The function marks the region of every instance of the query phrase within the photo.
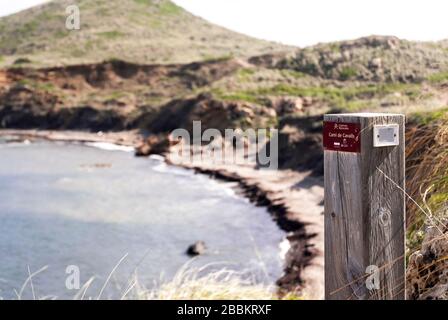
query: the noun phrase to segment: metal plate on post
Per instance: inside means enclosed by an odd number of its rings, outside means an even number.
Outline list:
[[[381,147],[394,146],[399,145],[399,124],[388,124],[386,125],[374,125],[373,132],[373,143],[374,147]]]
[[[361,149],[360,127],[360,123],[350,123],[338,122],[324,121],[323,132],[323,144],[325,150],[335,151],[350,152],[360,153]]]

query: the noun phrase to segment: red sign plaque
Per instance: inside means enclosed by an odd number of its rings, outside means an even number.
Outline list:
[[[352,152],[359,153],[361,150],[360,123],[354,123],[334,122],[324,121],[323,132],[323,141],[324,149],[332,151]]]

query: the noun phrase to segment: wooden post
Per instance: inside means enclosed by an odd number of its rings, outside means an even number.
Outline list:
[[[357,113],[359,114],[329,114],[324,116],[325,227],[325,299],[404,299],[405,293],[405,165],[404,115],[398,114]]]

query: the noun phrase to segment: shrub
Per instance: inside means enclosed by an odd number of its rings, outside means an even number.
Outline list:
[[[342,69],[339,76],[341,80],[345,81],[356,77],[357,75],[357,70],[354,68],[350,67],[346,67]]]
[[[30,59],[26,58],[20,58],[16,59],[13,63],[14,65],[27,64],[31,63],[32,61]]]

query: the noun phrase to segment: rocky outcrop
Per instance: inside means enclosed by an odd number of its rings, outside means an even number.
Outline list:
[[[303,113],[305,110],[313,105],[314,100],[312,97],[282,96],[280,97],[273,97],[269,99],[269,104],[275,111],[279,115],[284,116]]]
[[[271,53],[252,57],[248,59],[249,63],[250,63],[257,66],[265,67],[269,68],[277,65],[288,59],[293,57],[293,53],[291,52],[281,52],[277,53]]]
[[[201,126],[203,130],[210,128],[214,128],[222,131],[228,128],[245,127],[246,126],[254,127],[270,121],[276,114],[271,112],[271,108],[245,102],[231,101],[222,101],[214,98],[211,94],[205,93],[192,98],[173,100],[163,107],[155,118],[149,123],[148,127],[153,133],[168,132],[180,128],[185,129],[191,132],[193,121],[201,121]]]
[[[421,249],[415,252],[410,256],[406,275],[407,287],[407,299],[430,300],[448,300],[448,233],[448,218],[439,222],[434,221],[431,225],[427,227]],[[448,214],[447,208],[445,216]]]
[[[138,147],[136,147],[135,155],[140,157],[145,156],[156,154],[161,155],[169,151],[169,147],[175,143],[170,140],[168,135],[164,134],[160,134],[156,135],[151,135],[144,140]]]
[[[132,89],[136,86],[141,85],[151,86],[154,91],[166,89],[167,85],[173,86],[176,90],[197,88],[210,84],[236,71],[242,66],[240,61],[236,59],[214,60],[184,64],[171,64],[167,65],[155,64],[149,65],[132,63],[116,59],[94,64],[82,64],[38,69],[22,68],[9,69],[1,72],[0,77],[0,83],[5,79],[9,79],[9,83],[24,81],[31,83],[50,83],[55,89],[78,90],[84,90],[96,88],[101,89],[114,89],[127,88]],[[167,78],[173,79],[170,83],[166,83]]]
[[[41,129],[63,129],[68,130],[73,129],[95,131],[115,131],[127,129],[127,119],[122,115],[110,109],[100,109],[89,106],[79,106],[70,108],[62,106],[60,99],[55,95],[43,90],[39,90],[30,86],[16,83],[0,97],[0,128],[5,128],[28,129],[34,128]]]
[[[203,125],[220,129],[261,124],[265,120],[276,116],[274,109],[244,102],[223,102],[206,93],[191,97],[192,90],[207,86],[241,69],[244,62],[236,59],[217,59],[208,61],[179,65],[140,65],[118,60],[107,61],[99,64],[77,65],[39,69],[18,68],[0,71],[0,128],[44,129],[114,130],[141,129],[154,133],[167,132],[177,128],[186,128],[194,120],[201,120]],[[183,98],[172,99],[179,96]]]
[[[240,67],[238,60],[230,59],[226,60],[214,60],[184,64],[159,65],[159,64],[150,65],[136,64],[120,60],[112,60],[97,64],[76,65],[64,67],[59,67],[40,69],[40,76],[58,82],[70,81],[70,79],[77,79],[78,82],[83,82],[83,86],[89,86],[101,88],[136,85],[157,85],[164,77],[168,77],[178,79],[179,83],[188,88],[200,87],[211,83],[220,79],[225,76],[234,72]]]

